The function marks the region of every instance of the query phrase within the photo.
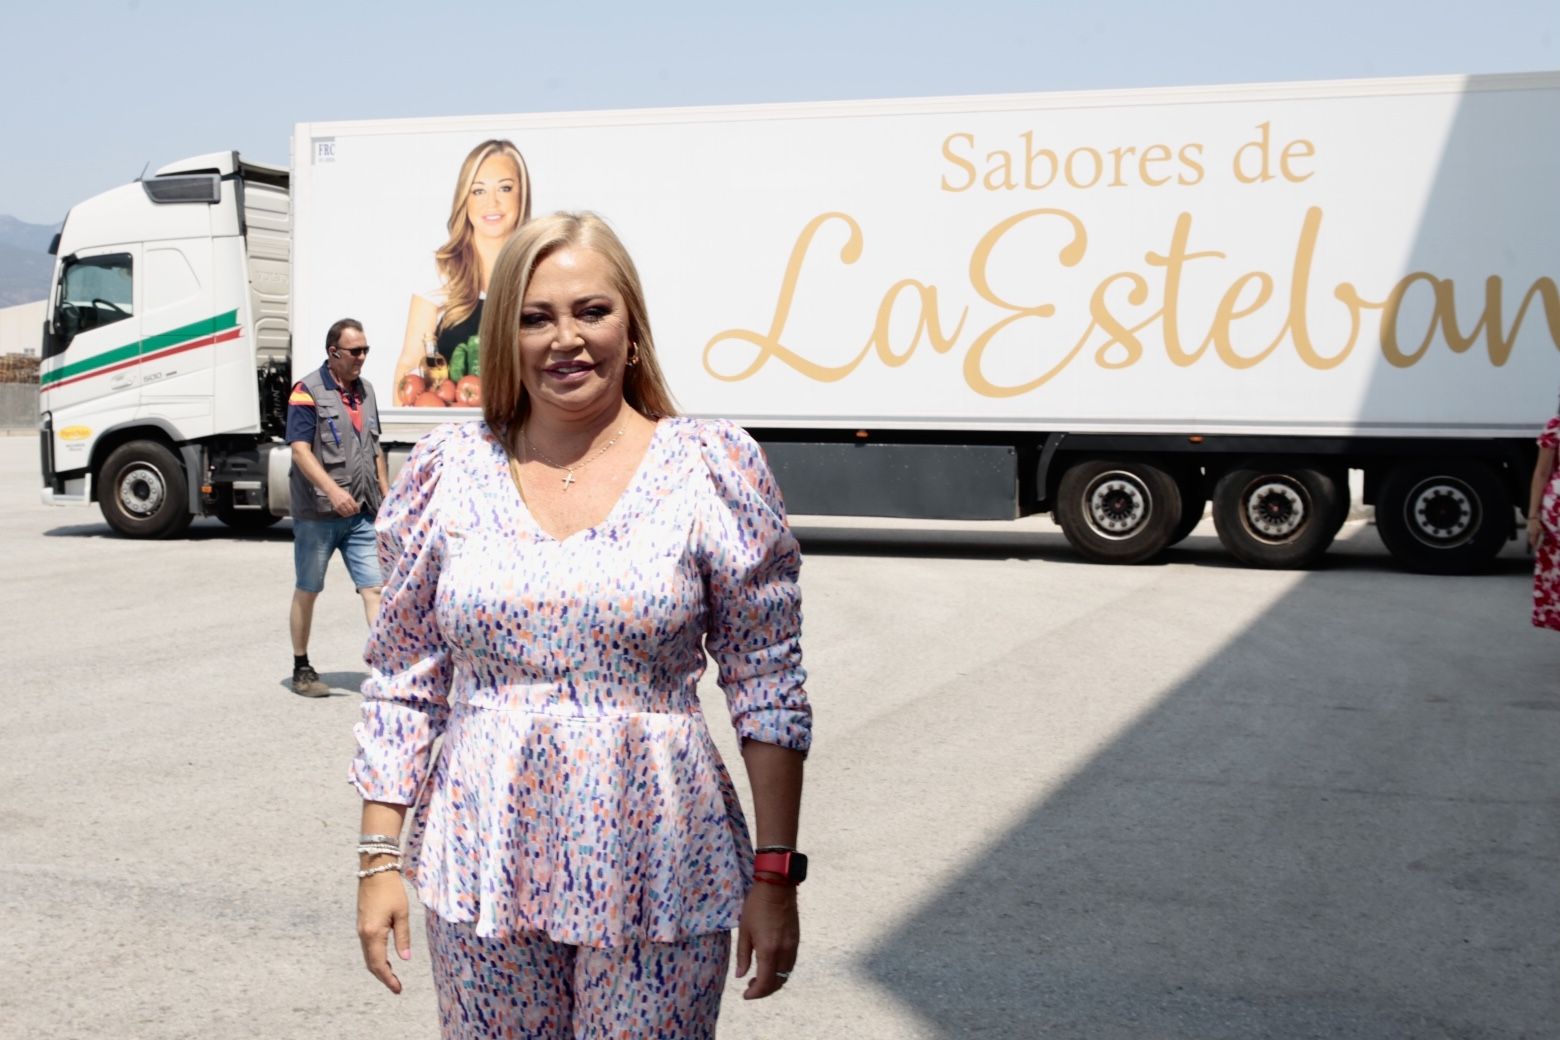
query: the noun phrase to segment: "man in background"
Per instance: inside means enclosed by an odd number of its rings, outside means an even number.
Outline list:
[[[323,586],[329,558],[339,550],[364,605],[365,615],[371,624],[379,606],[382,582],[374,526],[376,512],[388,490],[387,462],[379,446],[380,427],[373,387],[360,376],[370,347],[360,322],[346,317],[332,324],[326,336],[327,361],[293,386],[289,400],[286,435],[292,454],[290,489],[296,584],[291,603],[290,628],[294,656],[292,686],[295,693],[307,697],[328,697],[329,689],[309,662],[308,647],[315,601]]]

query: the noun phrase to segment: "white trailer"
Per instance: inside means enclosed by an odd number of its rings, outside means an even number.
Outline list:
[[[1560,134],[1560,74],[1538,74],[870,102],[299,124],[288,171],[221,153],[184,161],[72,208],[57,243],[58,269],[41,370],[44,499],[99,503],[116,531],[166,537],[203,513],[243,527],[285,514],[284,405],[288,383],[321,361],[324,329],[346,314],[364,321],[393,461],[433,423],[476,413],[399,406],[391,377],[412,295],[438,287],[431,253],[445,238],[457,168],[475,143],[508,138],[528,161],[536,211],[595,209],[615,224],[643,273],[660,357],[685,412],[737,419],[765,444],[793,512],[998,519],[1051,510],[1074,547],[1097,561],[1140,562],[1187,535],[1209,503],[1223,545],[1250,566],[1308,566],[1327,548],[1349,509],[1348,470],[1359,469],[1386,546],[1405,566],[1438,573],[1477,570],[1514,534],[1538,427],[1553,413],[1560,380]]]

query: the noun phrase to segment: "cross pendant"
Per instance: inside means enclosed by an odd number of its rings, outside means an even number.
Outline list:
[[[567,492],[575,481],[572,470],[569,470],[564,478],[561,478],[565,492]]]

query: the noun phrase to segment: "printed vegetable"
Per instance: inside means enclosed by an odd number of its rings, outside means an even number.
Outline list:
[[[473,335],[453,349],[449,367],[450,371],[449,378],[458,382],[464,376],[480,376],[480,351],[479,336]]]

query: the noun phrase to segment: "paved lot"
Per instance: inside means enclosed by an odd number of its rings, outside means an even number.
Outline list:
[[[724,1038],[1507,1038],[1560,1036],[1560,753],[1560,636],[1527,627],[1527,562],[1514,547],[1494,576],[1443,580],[1395,573],[1368,525],[1352,522],[1324,570],[1268,574],[1229,567],[1206,528],[1156,566],[1114,569],[1080,563],[1049,524],[888,525],[804,523],[807,652],[819,722],[803,824],[815,871],[803,894],[805,942],[797,976],[779,998],[747,1005],[728,992]],[[0,1033],[15,1038],[430,1037],[436,1029],[421,932],[404,996],[391,998],[361,969],[353,931],[355,796],[344,780],[361,676],[362,617],[340,568],[321,599],[313,658],[340,695],[314,702],[290,694],[285,616],[291,581],[288,527],[248,540],[206,521],[172,544],[113,539],[96,512],[38,506],[35,441],[0,437],[0,527],[11,568],[3,609],[7,668],[0,745]]]

